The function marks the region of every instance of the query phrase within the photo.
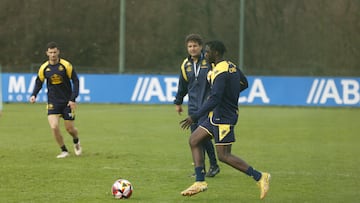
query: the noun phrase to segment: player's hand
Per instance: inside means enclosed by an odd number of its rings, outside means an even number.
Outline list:
[[[189,129],[189,128],[193,122],[192,118],[190,116],[185,119],[181,121],[180,122],[181,128],[184,129]]]
[[[71,109],[71,110],[75,110],[76,108],[76,102],[70,101],[69,100],[68,105]]]
[[[36,97],[35,96],[31,96],[29,100],[31,104],[32,103],[35,103],[36,101]]]
[[[182,106],[180,105],[176,105],[175,107],[176,109],[176,113],[177,111],[180,116],[182,111],[183,112]]]

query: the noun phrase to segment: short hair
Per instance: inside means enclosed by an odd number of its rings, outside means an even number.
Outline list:
[[[223,42],[216,40],[212,40],[214,41],[210,41],[206,43],[206,47],[207,46],[211,49],[209,50],[217,51],[221,57],[222,56],[223,56],[226,51],[226,48],[224,44],[223,43]]]
[[[187,46],[187,44],[189,41],[193,41],[199,43],[197,44],[202,45],[203,43],[202,37],[198,34],[190,34],[186,36],[185,41],[185,46]]]
[[[59,48],[56,42],[52,41],[52,42],[47,43],[47,47],[45,48],[49,49],[58,48],[59,50]]]

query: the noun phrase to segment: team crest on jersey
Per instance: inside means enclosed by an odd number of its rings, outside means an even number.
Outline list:
[[[65,69],[61,66],[59,66],[58,70],[61,71],[63,71]]]
[[[201,68],[208,68],[206,60],[204,59],[203,61],[202,59]]]
[[[230,67],[228,70],[229,73],[233,73],[237,72],[237,71],[236,67]]]
[[[191,72],[192,70],[192,63],[189,61],[187,61],[185,65],[183,66],[185,66],[185,70],[188,72]]]

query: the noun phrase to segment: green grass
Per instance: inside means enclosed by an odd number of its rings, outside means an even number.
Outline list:
[[[44,104],[5,104],[3,114],[0,120],[0,202],[115,202],[109,191],[113,182],[119,177],[129,179],[134,185],[134,194],[128,202],[258,202],[259,191],[253,179],[220,162],[221,173],[214,178],[208,178],[209,190],[190,198],[181,196],[180,192],[194,182],[189,176],[193,172],[190,152],[187,142],[189,133],[180,129],[178,123],[186,115],[178,116],[173,105],[106,105],[82,104],[78,105],[76,125],[78,127],[83,148],[83,157],[74,157],[70,136],[62,129],[66,143],[72,154],[69,158],[61,160],[54,158],[60,152],[48,126]],[[236,130],[237,141],[233,146],[233,153],[243,158],[257,169],[270,172],[272,176],[270,191],[264,202],[358,202],[357,192],[360,187],[360,160],[357,156],[360,152],[360,108],[298,108],[276,107],[241,107],[239,120]]]

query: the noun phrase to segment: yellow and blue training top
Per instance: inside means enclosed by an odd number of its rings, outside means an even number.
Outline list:
[[[206,100],[209,95],[210,89],[210,85],[207,80],[207,76],[210,69],[211,71],[211,67],[206,61],[203,52],[200,56],[196,62],[189,56],[185,58],[180,68],[180,73],[177,93],[176,93],[175,97],[174,104],[181,105],[185,96],[188,95],[189,100],[188,101],[188,111],[189,115],[190,115],[200,109],[200,108]]]
[[[44,81],[46,80],[47,88],[48,103],[58,104],[62,104],[67,103],[70,101],[75,101],[75,100],[79,93],[79,80],[77,74],[74,69],[70,62],[60,58],[59,63],[52,65],[48,61],[44,63],[40,66],[36,80],[35,85],[32,96],[36,96],[41,89]]]
[[[217,124],[225,124],[236,125],[238,118],[238,101],[241,90],[242,91],[248,87],[248,83],[246,77],[236,65],[229,61],[221,61],[213,67],[212,71],[210,75],[211,88],[210,95],[208,99],[204,104],[198,111],[191,115],[192,119],[195,120],[212,111],[210,114],[212,123]]]

